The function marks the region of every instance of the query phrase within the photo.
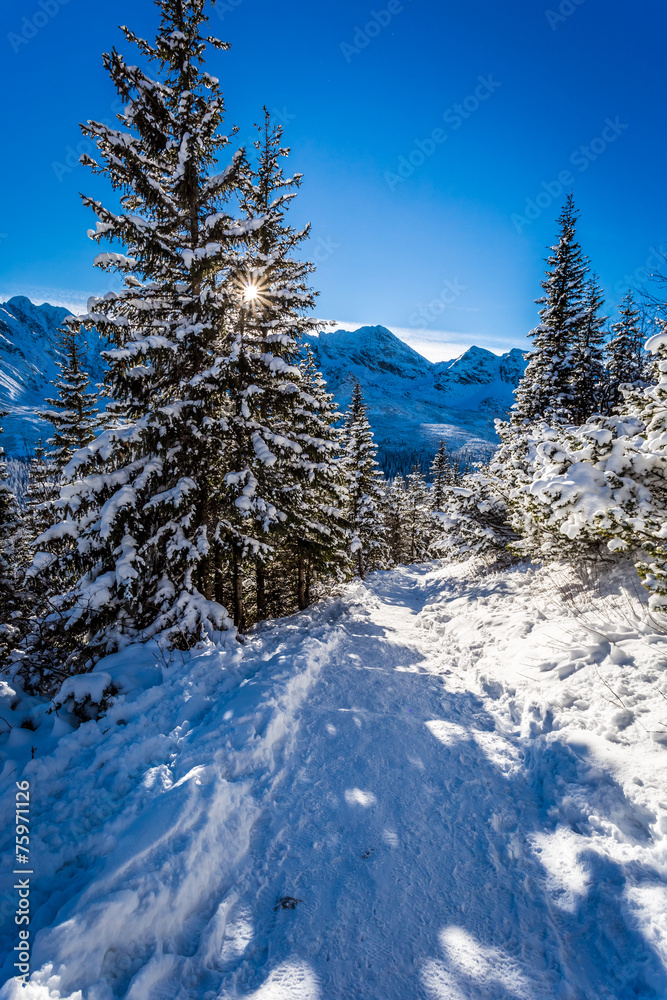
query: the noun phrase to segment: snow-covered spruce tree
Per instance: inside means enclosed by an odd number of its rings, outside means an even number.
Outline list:
[[[593,415],[585,424],[562,427],[543,425],[540,440],[535,441],[531,480],[512,492],[510,522],[521,537],[512,547],[516,552],[545,560],[577,562],[595,560],[614,551],[637,547],[627,530],[628,520],[643,515],[649,495],[634,477],[632,455],[637,455],[643,430],[643,423],[635,417]]]
[[[432,557],[431,545],[434,533],[434,529],[427,482],[422,474],[415,468],[406,478],[406,486],[403,510],[405,539],[407,552],[407,560],[411,563],[423,562]]]
[[[573,384],[585,304],[588,265],[576,237],[578,214],[574,204],[573,195],[569,195],[559,219],[559,239],[547,261],[549,269],[542,285],[545,294],[539,299],[541,322],[531,334],[533,342],[526,370],[516,393],[516,400],[511,411],[512,426],[519,427],[545,419],[551,422],[567,423],[571,421],[573,406],[575,402]]]
[[[230,552],[233,584],[232,602],[236,624],[243,627],[245,618],[243,575],[252,567],[255,583],[255,616],[266,617],[267,572],[272,561],[271,553],[288,529],[289,519],[301,520],[302,504],[298,486],[304,478],[302,442],[298,439],[296,415],[301,406],[300,338],[316,329],[315,320],[308,315],[316,300],[307,280],[314,266],[295,258],[310,230],[296,230],[287,224],[286,213],[300,186],[302,176],[284,177],[281,162],[290,152],[282,146],[282,127],[271,122],[267,109],[256,143],[257,165],[241,173],[241,209],[250,231],[234,279],[242,295],[241,305],[230,313],[233,323],[228,362],[228,423],[225,537]]]
[[[514,523],[523,536],[521,547],[530,554],[551,559],[586,559],[621,551],[633,555],[651,598],[651,606],[659,610],[667,606],[667,548],[663,537],[667,514],[667,333],[652,337],[647,346],[655,355],[655,384],[640,390],[627,387],[620,415],[594,415],[584,425],[547,429],[535,449],[532,480],[515,492]]]
[[[502,494],[502,483],[486,468],[463,475],[455,486],[446,487],[443,506],[436,513],[436,530],[432,548],[438,556],[456,561],[478,556],[498,558],[507,552],[509,545],[517,540],[517,535],[509,524],[506,499]]]
[[[295,579],[296,604],[299,609],[304,609],[329,586],[347,578],[350,572],[349,525],[345,517],[347,497],[342,461],[342,432],[338,424],[341,416],[321,374],[318,370],[311,349],[307,347],[301,365],[301,378],[294,413],[293,433],[300,446],[296,473],[285,482],[283,505],[287,511],[287,518],[282,527],[277,569],[282,578]]]
[[[343,463],[348,499],[345,513],[352,533],[352,548],[357,572],[363,581],[367,572],[386,567],[388,563],[387,533],[382,514],[385,491],[384,477],[376,460],[377,450],[368,418],[361,387],[358,381],[354,387],[349,407],[346,413],[343,428],[344,459]]]
[[[606,346],[605,357],[608,385],[608,409],[615,413],[624,403],[623,387],[641,388],[645,384],[646,354],[643,347],[644,338],[642,332],[640,311],[636,304],[633,291],[629,289],[621,302],[619,310],[620,319],[611,326],[611,337]]]
[[[225,584],[227,493],[225,455],[229,425],[229,318],[236,319],[239,292],[235,285],[240,249],[263,220],[237,220],[229,207],[245,163],[239,153],[222,172],[215,168],[230,139],[220,132],[225,107],[217,80],[203,70],[206,43],[220,50],[225,44],[205,35],[204,0],[159,0],[160,30],[152,45],[124,27],[125,36],[156,71],[150,75],[114,50],[103,59],[125,107],[117,129],[92,121],[82,131],[97,142],[97,159],[83,157],[94,172],[106,176],[121,195],[121,209],[114,212],[88,196],[83,200],[99,217],[92,239],[119,241],[126,252],[100,254],[96,265],[121,273],[125,288],[93,302],[82,321],[113,345],[105,354],[109,367],[105,382],[109,395],[121,405],[123,418],[75,455],[65,470],[67,482],[61,494],[62,520],[41,538],[40,567],[53,573],[53,564],[65,560],[76,569],[76,583],[57,597],[52,637],[72,670],[84,669],[94,658],[135,639],[157,636],[172,644],[190,645],[204,633],[231,625],[220,599]]]
[[[58,392],[55,397],[45,399],[50,409],[42,412],[38,415],[53,426],[53,433],[48,442],[50,449],[48,457],[52,465],[59,471],[65,468],[74,454],[92,441],[99,427],[99,416],[97,408],[97,395],[92,391],[89,376],[82,364],[85,354],[85,345],[83,341],[80,323],[76,318],[71,318],[59,331],[60,337],[58,353],[61,360],[56,362],[60,375],[52,384]]]
[[[593,414],[603,411],[608,395],[607,379],[604,361],[604,346],[606,338],[604,327],[608,317],[602,315],[601,311],[604,305],[604,298],[596,275],[592,275],[586,282],[583,296],[581,318],[574,360],[572,382],[572,398],[570,406],[571,422],[575,424],[583,423]]]
[[[629,412],[643,427],[638,452],[626,446],[626,455],[632,463],[632,480],[640,486],[640,503],[623,507],[623,516],[616,515],[616,519],[622,524],[624,531],[616,533],[632,547],[637,546],[644,550],[637,567],[643,583],[650,593],[650,607],[663,613],[667,610],[667,454],[667,322],[664,322],[662,332],[650,338],[645,349],[654,356],[653,376],[658,384],[646,386],[639,400],[635,394],[629,394]]]
[[[391,482],[385,491],[384,512],[384,518],[391,561],[395,566],[409,562],[409,550],[404,518],[407,502],[406,483],[404,477],[399,474]]]
[[[567,452],[569,439],[579,424],[585,424],[600,407],[605,405],[606,385],[602,344],[604,319],[600,314],[602,299],[596,278],[588,276],[588,264],[576,239],[577,213],[570,195],[560,218],[559,241],[549,259],[550,269],[543,284],[541,324],[533,333],[534,342],[525,374],[518,388],[508,423],[496,423],[501,443],[489,469],[501,488],[496,495],[507,497],[509,525],[524,537],[515,548],[525,554],[543,556],[551,547],[555,523],[544,517],[544,508],[536,503],[531,491],[535,482],[542,481],[544,456],[548,453],[558,454],[559,442]],[[567,557],[565,542],[561,538],[561,551]]]
[[[444,511],[448,488],[456,483],[460,477],[458,465],[453,461],[448,453],[445,443],[441,440],[436,454],[431,465],[431,489],[430,494],[432,511]]]
[[[585,312],[584,303],[588,266],[576,237],[577,211],[570,194],[559,218],[559,238],[548,260],[549,269],[542,284],[544,295],[536,302],[541,305],[539,326],[530,334],[533,342],[531,351],[526,354],[527,366],[516,391],[508,422],[495,421],[501,444],[491,463],[490,471],[503,485],[503,491],[512,499],[513,491],[529,483],[532,477],[531,465],[542,434],[541,428],[570,422],[575,401],[573,383]]]
[[[29,545],[46,531],[54,522],[54,505],[59,496],[59,486],[61,474],[57,463],[46,450],[40,438],[37,442],[29,466],[29,477],[24,500],[25,511],[24,515],[27,539]]]
[[[16,497],[7,479],[7,462],[4,450],[0,444],[0,665],[4,665],[21,638],[24,631],[28,600],[23,584],[21,570],[24,562],[25,528],[20,508]],[[0,420],[6,416],[6,412],[0,412]]]

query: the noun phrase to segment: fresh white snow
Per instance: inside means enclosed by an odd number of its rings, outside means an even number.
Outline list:
[[[257,629],[242,648],[232,640],[165,660],[154,646],[133,647],[100,663],[98,670],[122,690],[106,716],[74,728],[65,706],[52,716],[32,707],[35,732],[14,726],[2,749],[4,864],[2,955],[9,955],[16,938],[12,881],[15,780],[30,779],[32,802],[32,981],[26,988],[9,981],[0,992],[1,1000],[172,1000],[555,1000],[623,1000],[667,997],[667,695],[664,636],[642,611],[629,573],[585,587],[566,571],[522,566],[496,573],[435,563],[380,573],[302,614]],[[0,715],[12,719],[31,707],[18,705],[6,684],[0,691]]]

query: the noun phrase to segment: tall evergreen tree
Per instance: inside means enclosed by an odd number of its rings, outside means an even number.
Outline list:
[[[584,423],[594,413],[601,412],[605,405],[607,394],[607,381],[604,360],[604,346],[606,338],[604,327],[608,317],[602,315],[601,311],[604,305],[604,298],[596,275],[592,275],[586,282],[583,295],[580,327],[572,380],[572,402],[570,408],[572,422],[579,424]]]
[[[437,516],[438,531],[432,549],[445,558],[459,560],[477,556],[499,558],[506,552],[509,544],[519,538],[509,525],[506,499],[501,494],[502,485],[487,467],[477,471],[463,475],[455,485],[447,490],[444,504]]]
[[[206,34],[205,0],[157,0],[162,22],[154,44],[122,29],[156,73],[149,75],[114,49],[103,60],[124,105],[117,129],[92,121],[82,131],[97,142],[98,158],[83,158],[95,173],[104,175],[121,195],[119,212],[106,208],[90,196],[83,200],[99,217],[92,239],[119,241],[126,252],[99,254],[96,265],[122,275],[125,288],[93,303],[83,322],[96,327],[112,346],[105,354],[110,367],[105,380],[108,393],[122,408],[122,419],[74,456],[66,471],[71,483],[63,488],[64,519],[43,542],[55,560],[67,560],[77,568],[77,583],[59,597],[60,617],[56,640],[74,669],[134,638],[161,635],[167,643],[191,644],[203,633],[230,624],[220,598],[225,590],[228,495],[224,457],[231,413],[228,399],[230,355],[229,345],[239,308],[238,257],[248,235],[262,225],[263,219],[237,219],[229,207],[246,163],[240,152],[222,172],[216,166],[230,139],[220,131],[225,108],[218,81],[203,69],[207,43],[220,51],[228,46]]]
[[[342,431],[337,425],[341,415],[317,367],[311,349],[307,347],[301,367],[301,378],[294,416],[294,433],[300,447],[296,475],[289,478],[284,485],[285,496],[284,503],[288,513],[282,532],[281,547],[281,563],[296,581],[297,608],[304,609],[309,606],[315,595],[317,587],[327,580],[334,582],[345,579],[349,571],[349,555],[348,550],[349,526],[345,518],[347,499],[342,463]]]
[[[406,487],[403,512],[407,552],[407,558],[410,563],[421,562],[431,558],[431,544],[433,536],[433,529],[428,489],[424,476],[415,468],[406,478]]]
[[[636,304],[633,291],[629,289],[622,301],[619,309],[620,319],[611,326],[611,337],[606,347],[606,359],[605,363],[608,379],[608,404],[611,411],[616,411],[623,401],[622,386],[641,387],[644,383],[646,363],[646,354],[643,348],[643,337],[640,311]]]
[[[59,496],[59,488],[60,472],[56,463],[46,451],[40,438],[36,444],[33,456],[29,466],[29,477],[25,497],[25,510],[26,532],[30,545],[54,523],[54,506]]]
[[[406,533],[405,516],[407,505],[407,494],[405,478],[399,474],[392,481],[386,491],[385,497],[384,516],[391,559],[396,566],[409,562],[409,547]]]
[[[445,443],[441,440],[436,454],[431,465],[431,477],[432,481],[431,492],[431,504],[434,511],[444,511],[448,488],[455,484],[459,477],[457,465],[450,459]]]
[[[367,572],[386,566],[388,553],[386,537],[386,529],[382,516],[384,497],[384,479],[376,460],[377,451],[368,419],[361,386],[357,381],[354,387],[350,404],[345,416],[343,431],[344,449],[344,468],[348,494],[347,515],[353,538],[353,549],[357,572],[363,581]]]
[[[545,294],[537,301],[542,307],[540,312],[541,322],[531,335],[533,343],[525,373],[516,393],[516,400],[511,412],[511,424],[517,428],[543,419],[566,423],[571,421],[575,404],[574,378],[585,306],[587,263],[576,237],[578,214],[574,204],[573,195],[569,195],[559,219],[559,238],[548,260],[549,269],[542,285]]]
[[[280,529],[289,517],[290,494],[285,485],[299,478],[301,446],[295,434],[295,415],[300,393],[300,338],[315,329],[315,320],[307,315],[316,300],[307,280],[314,266],[294,258],[310,230],[296,230],[286,223],[286,213],[301,184],[301,175],[285,178],[280,161],[290,153],[282,144],[282,127],[272,123],[267,109],[256,143],[257,165],[243,172],[241,187],[241,211],[250,228],[247,245],[239,258],[235,279],[243,297],[236,312],[228,362],[229,384],[227,399],[230,410],[226,460],[230,470],[225,477],[228,513],[225,528],[232,561],[234,620],[241,627],[245,619],[242,576],[246,562],[254,562],[257,615],[263,616],[266,562],[272,544],[280,539]]]
[[[59,355],[62,360],[55,362],[61,374],[53,384],[57,391],[57,397],[45,399],[51,409],[40,413],[41,418],[52,424],[55,431],[48,442],[50,448],[49,459],[57,469],[62,470],[70,461],[74,453],[83,448],[94,438],[99,425],[99,417],[97,409],[97,395],[91,391],[89,375],[84,369],[85,345],[82,341],[80,322],[74,318],[60,329]],[[40,461],[45,459],[42,453]]]
[[[23,562],[22,553],[24,545],[24,524],[19,504],[7,478],[7,462],[4,448],[0,444],[0,664],[5,662],[20,639],[25,626],[26,603],[21,571]],[[0,420],[6,416],[6,412],[0,412]]]

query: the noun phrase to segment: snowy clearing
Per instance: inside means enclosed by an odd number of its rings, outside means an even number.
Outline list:
[[[4,887],[2,907],[3,955],[10,956],[17,938],[12,883],[15,781],[24,776],[31,784],[32,978],[27,989],[8,981],[0,998],[114,1000],[232,1000],[619,1000],[667,996],[667,717],[664,636],[635,620],[620,581],[609,581],[605,598],[571,590],[567,577],[525,567],[479,576],[472,565],[445,567],[437,563],[380,573],[303,614],[258,628],[243,649],[234,644],[160,662],[153,647],[133,648],[99,664],[124,692],[103,719],[73,728],[51,715],[34,731],[14,729],[3,749]]]

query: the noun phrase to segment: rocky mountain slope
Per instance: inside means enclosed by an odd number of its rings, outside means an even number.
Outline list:
[[[58,376],[56,364],[58,357],[58,328],[69,313],[67,309],[44,304],[37,306],[25,297],[19,295],[0,305],[0,408],[8,414],[3,420],[2,446],[9,456],[20,457],[30,454],[38,437],[48,437],[50,426],[39,420],[36,412],[43,407],[45,398],[54,392],[50,382]],[[93,382],[100,382],[103,376],[103,364],[99,355],[100,343],[94,335],[89,341],[86,363]]]
[[[362,385],[383,466],[389,474],[409,470],[412,464],[426,465],[442,437],[452,452],[482,456],[489,455],[496,443],[494,419],[505,416],[513,401],[513,394],[525,367],[523,353],[517,348],[500,357],[485,349],[473,347],[453,361],[431,363],[382,326],[362,328],[354,332],[338,331],[308,338],[322,373],[340,406],[346,407],[356,380]]]
[[[424,358],[384,327],[363,327],[355,332],[335,331],[308,338],[318,364],[340,406],[346,408],[356,379],[362,385],[380,450],[380,458],[388,474],[407,470],[415,463],[427,466],[442,437],[452,451],[482,455],[490,453],[495,441],[494,418],[506,415],[525,364],[521,352],[516,349],[501,357],[474,346],[456,360],[434,364]],[[50,429],[36,415],[52,391],[50,383],[57,375],[57,331],[68,311],[45,304],[38,306],[25,297],[16,297],[0,305],[0,406],[6,413],[2,443],[8,455],[18,457],[30,454],[38,436],[47,437]],[[99,343],[92,334],[89,338],[87,364],[93,383],[102,381],[103,372]]]

